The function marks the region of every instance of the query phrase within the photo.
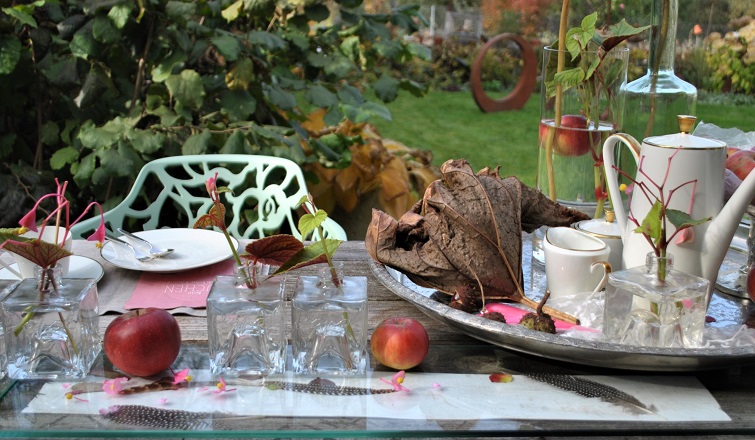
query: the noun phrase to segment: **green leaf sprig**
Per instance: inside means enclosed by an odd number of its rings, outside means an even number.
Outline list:
[[[328,217],[326,212],[316,207],[310,193],[299,201],[306,213],[299,219],[298,228],[303,239],[314,233],[318,234],[319,240],[305,247],[299,239],[289,234],[279,234],[262,238],[251,242],[245,246],[245,253],[239,254],[234,245],[225,223],[226,208],[220,199],[221,193],[232,193],[231,189],[224,186],[217,186],[218,176],[217,172],[207,180],[205,186],[213,205],[208,212],[196,219],[193,228],[217,228],[221,230],[231,249],[234,260],[238,266],[254,267],[259,263],[280,266],[272,275],[281,274],[288,271],[309,265],[327,262],[330,266],[334,284],[339,284],[332,257],[342,240],[326,239],[322,224]],[[258,283],[256,270],[244,270],[245,285],[251,289],[256,288]]]
[[[551,72],[555,72],[552,77],[546,78],[546,92],[548,97],[556,96],[556,85],[562,86],[562,92],[578,86],[583,86],[586,99],[584,111],[585,116],[594,121],[598,120],[594,107],[600,92],[618,79],[621,72],[621,63],[606,57],[610,51],[625,40],[646,30],[651,26],[635,27],[631,26],[624,20],[607,28],[605,34],[601,34],[596,26],[597,22],[597,13],[593,13],[583,19],[580,26],[569,30],[566,35],[565,46],[571,56],[563,70],[547,69]],[[599,75],[598,67],[604,63],[611,63],[610,67],[606,70],[607,74]],[[588,61],[586,54],[594,51],[598,52],[598,56]],[[554,42],[550,47],[556,47],[559,42]],[[602,87],[597,87],[597,82],[601,83]]]
[[[307,194],[298,201],[306,213],[299,218],[299,232],[304,239],[312,233],[314,238],[320,239],[303,248],[281,266],[274,274],[282,273],[287,271],[314,264],[327,262],[330,269],[330,274],[334,284],[337,286],[341,284],[333,260],[333,256],[341,245],[342,241],[330,238],[325,238],[325,232],[322,225],[328,217],[328,213],[322,210],[317,208],[311,194]],[[318,234],[315,238],[314,234]]]

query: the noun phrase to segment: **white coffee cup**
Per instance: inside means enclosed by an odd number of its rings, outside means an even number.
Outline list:
[[[547,229],[543,242],[545,261],[545,267],[548,289],[551,293],[551,298],[564,297],[585,292],[596,292],[603,288],[607,277],[605,273],[610,272],[611,265],[607,263],[610,253],[610,248],[601,240],[585,233],[569,227],[555,227]],[[597,270],[600,266],[604,270]]]
[[[56,243],[56,231],[57,233],[57,243],[61,243],[65,236],[66,240],[63,247],[70,252],[72,245],[72,240],[70,232],[66,234],[65,228],[58,228],[54,226],[45,227],[41,237],[42,240],[51,243]],[[25,258],[10,251],[16,263],[21,278],[34,278],[36,264]],[[61,268],[63,277],[68,276],[69,263],[70,257],[60,259],[58,263]],[[35,238],[39,237],[39,232],[28,231],[27,233],[20,235],[25,238]],[[40,232],[43,230],[40,228]]]

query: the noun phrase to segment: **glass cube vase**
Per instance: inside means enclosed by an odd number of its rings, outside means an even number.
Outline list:
[[[7,352],[5,342],[3,327],[4,326],[0,325],[0,379],[4,378],[6,374],[7,360]],[[10,292],[16,287],[19,281],[13,280],[0,280],[0,301]]]
[[[63,279],[60,267],[51,268],[36,267],[36,277],[22,280],[0,303],[0,308],[7,360],[7,374],[12,379],[49,379],[82,378],[88,374],[101,349],[99,322],[98,294],[95,279]]]
[[[611,341],[635,346],[673,348],[690,348],[701,347],[707,307],[707,293],[709,281],[700,277],[690,275],[673,269],[673,258],[669,255],[662,259],[649,252],[646,258],[646,265],[616,272],[610,274],[605,294],[604,321],[603,334]],[[658,270],[666,272],[665,281],[659,281]]]
[[[269,267],[257,266],[237,267],[235,276],[216,276],[207,299],[208,337],[211,373],[228,377],[262,377],[284,371],[287,342],[285,315],[284,286],[282,277],[267,278]],[[254,289],[247,286],[246,275],[256,277],[257,281]]]
[[[337,263],[335,269],[335,277],[329,266],[321,268],[318,276],[300,276],[297,281],[296,291],[292,301],[292,337],[293,369],[296,374],[313,375],[358,375],[366,373],[369,362],[367,342],[367,279],[362,276],[343,276],[342,265]]]

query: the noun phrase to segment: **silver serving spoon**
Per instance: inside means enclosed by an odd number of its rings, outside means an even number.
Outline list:
[[[131,244],[118,238],[108,235],[107,234],[107,238],[112,241],[117,242],[126,246],[131,249],[136,259],[141,262],[148,261],[157,257],[145,254],[132,246]]]
[[[158,258],[169,254],[175,251],[172,249],[168,249],[159,247],[154,245],[150,242],[140,237],[121,228],[117,228],[117,231],[127,236],[135,239],[141,241],[150,246],[150,253],[153,257]]]

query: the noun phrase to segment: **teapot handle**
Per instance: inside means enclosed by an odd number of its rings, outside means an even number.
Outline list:
[[[616,220],[619,226],[623,241],[627,221],[627,217],[622,200],[618,182],[618,172],[617,174],[614,158],[616,148],[616,144],[620,142],[628,147],[636,162],[639,163],[639,159],[641,146],[637,140],[629,134],[613,134],[606,140],[603,146],[603,158],[608,190],[612,202],[612,206],[616,215]]]

